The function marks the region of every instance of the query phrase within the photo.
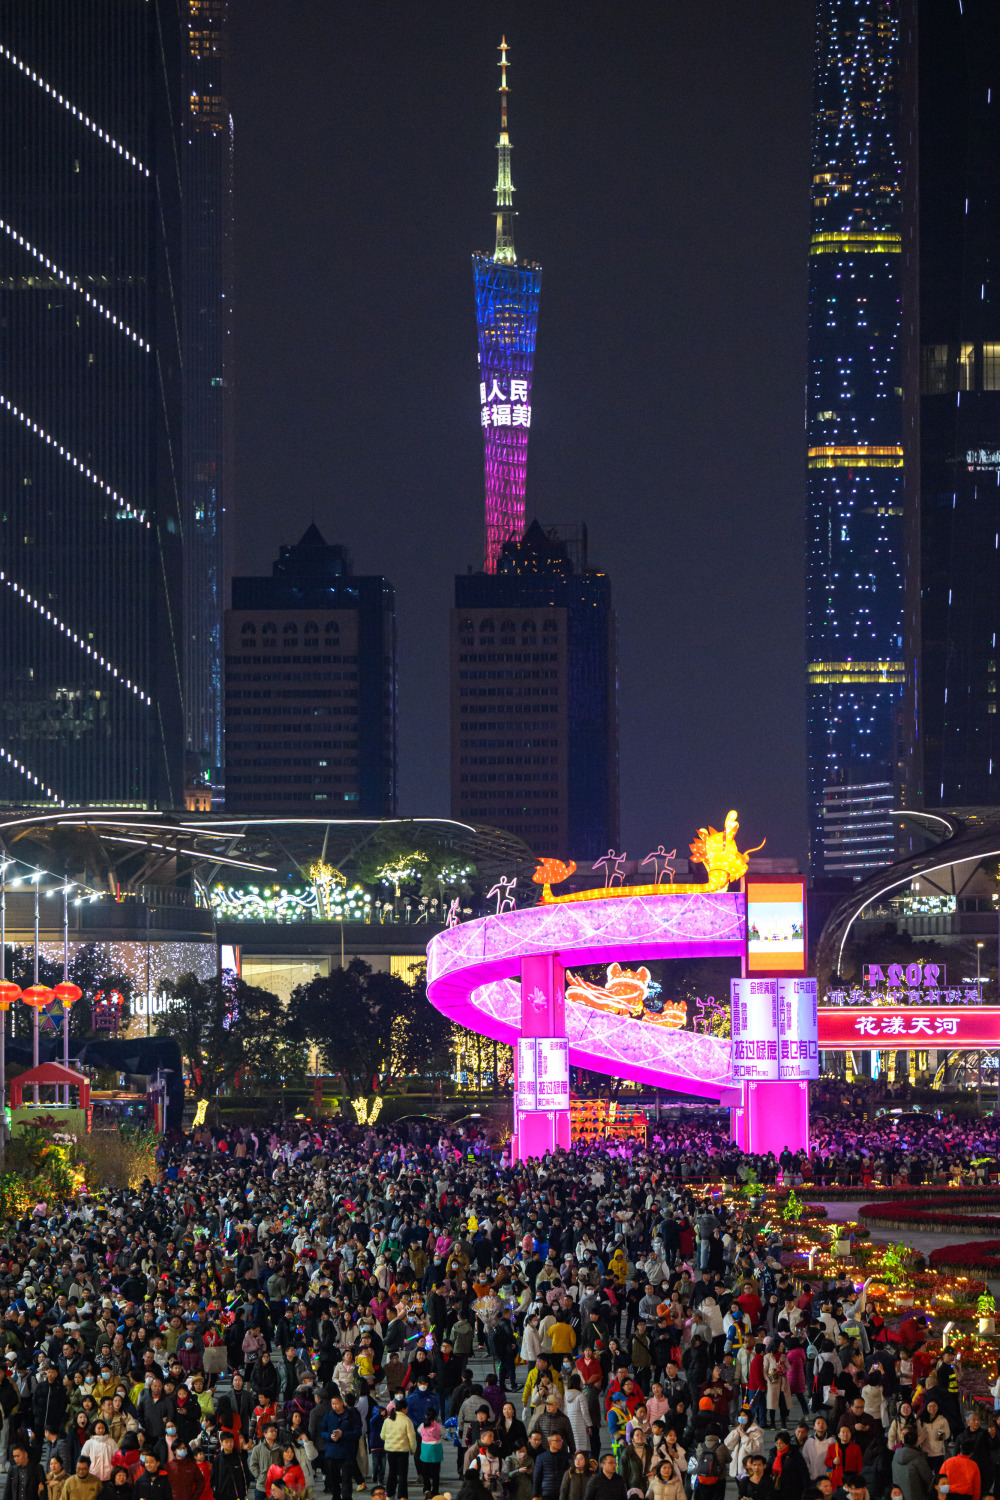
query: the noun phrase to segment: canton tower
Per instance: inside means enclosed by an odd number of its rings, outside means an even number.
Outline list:
[[[475,254],[473,260],[479,357],[480,405],[484,444],[485,496],[485,571],[494,573],[504,542],[520,539],[524,531],[526,464],[531,412],[531,389],[542,269],[536,264],[516,261],[513,234],[514,217],[507,112],[507,45],[504,38],[500,44],[501,112],[496,193],[496,241],[493,256]]]

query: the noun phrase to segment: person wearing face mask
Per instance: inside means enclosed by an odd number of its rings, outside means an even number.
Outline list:
[[[200,1500],[206,1488],[205,1478],[185,1442],[179,1442],[174,1448],[166,1467],[166,1473],[174,1500]]]
[[[187,1377],[197,1371],[203,1370],[203,1359],[201,1351],[197,1348],[193,1337],[188,1335],[181,1341],[176,1352],[176,1356],[179,1361]]]
[[[746,1460],[751,1454],[762,1453],[764,1444],[764,1434],[762,1428],[753,1420],[749,1411],[745,1408],[739,1413],[736,1426],[728,1433],[723,1442],[730,1455],[729,1476],[737,1481],[745,1471]]]

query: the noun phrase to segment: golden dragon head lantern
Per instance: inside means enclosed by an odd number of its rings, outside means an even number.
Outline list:
[[[704,866],[708,875],[706,889],[710,892],[725,891],[730,884],[743,878],[747,872],[749,864],[749,855],[764,847],[765,839],[755,848],[742,852],[737,848],[736,835],[739,825],[736,811],[731,810],[726,817],[723,830],[719,831],[712,827],[698,829],[698,837],[689,845],[693,859]]]

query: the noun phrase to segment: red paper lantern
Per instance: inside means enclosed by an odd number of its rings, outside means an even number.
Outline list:
[[[32,985],[22,991],[21,998],[23,1002],[36,1009],[40,1009],[52,1002],[54,998],[53,992],[49,987],[42,985]]]
[[[52,992],[55,997],[61,1001],[64,1006],[71,1006],[82,997],[83,991],[74,984],[67,982],[61,982],[54,987]]]
[[[21,995],[21,988],[12,981],[4,980],[0,982],[0,1011],[7,1011],[13,1002]]]

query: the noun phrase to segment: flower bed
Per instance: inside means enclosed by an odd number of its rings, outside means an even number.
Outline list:
[[[859,1210],[859,1221],[878,1227],[905,1230],[915,1226],[952,1228],[958,1227],[973,1231],[978,1229],[995,1234],[1000,1228],[1000,1213],[986,1214],[961,1214],[949,1211],[939,1211],[944,1194],[939,1190],[930,1195],[926,1190],[919,1199],[903,1202],[890,1199],[865,1204]],[[951,1207],[976,1206],[993,1206],[1000,1210],[1000,1195],[996,1191],[980,1190],[954,1190],[948,1193],[945,1200]]]
[[[951,1244],[934,1250],[928,1259],[934,1270],[948,1274],[964,1274],[971,1270],[983,1271],[994,1277],[1000,1276],[1000,1240],[982,1240],[965,1243]]]
[[[848,1187],[842,1186],[823,1186],[812,1181],[804,1181],[802,1185],[794,1189],[798,1196],[832,1202],[852,1202],[873,1194],[885,1199],[915,1200],[925,1198],[930,1191],[950,1201],[953,1195],[971,1192],[980,1192],[987,1196],[983,1200],[994,1202],[1000,1206],[1000,1187],[953,1187],[948,1184],[925,1183],[919,1186],[884,1186],[873,1183]],[[789,1187],[780,1186],[766,1190],[768,1195],[776,1197],[779,1202],[793,1190]]]

